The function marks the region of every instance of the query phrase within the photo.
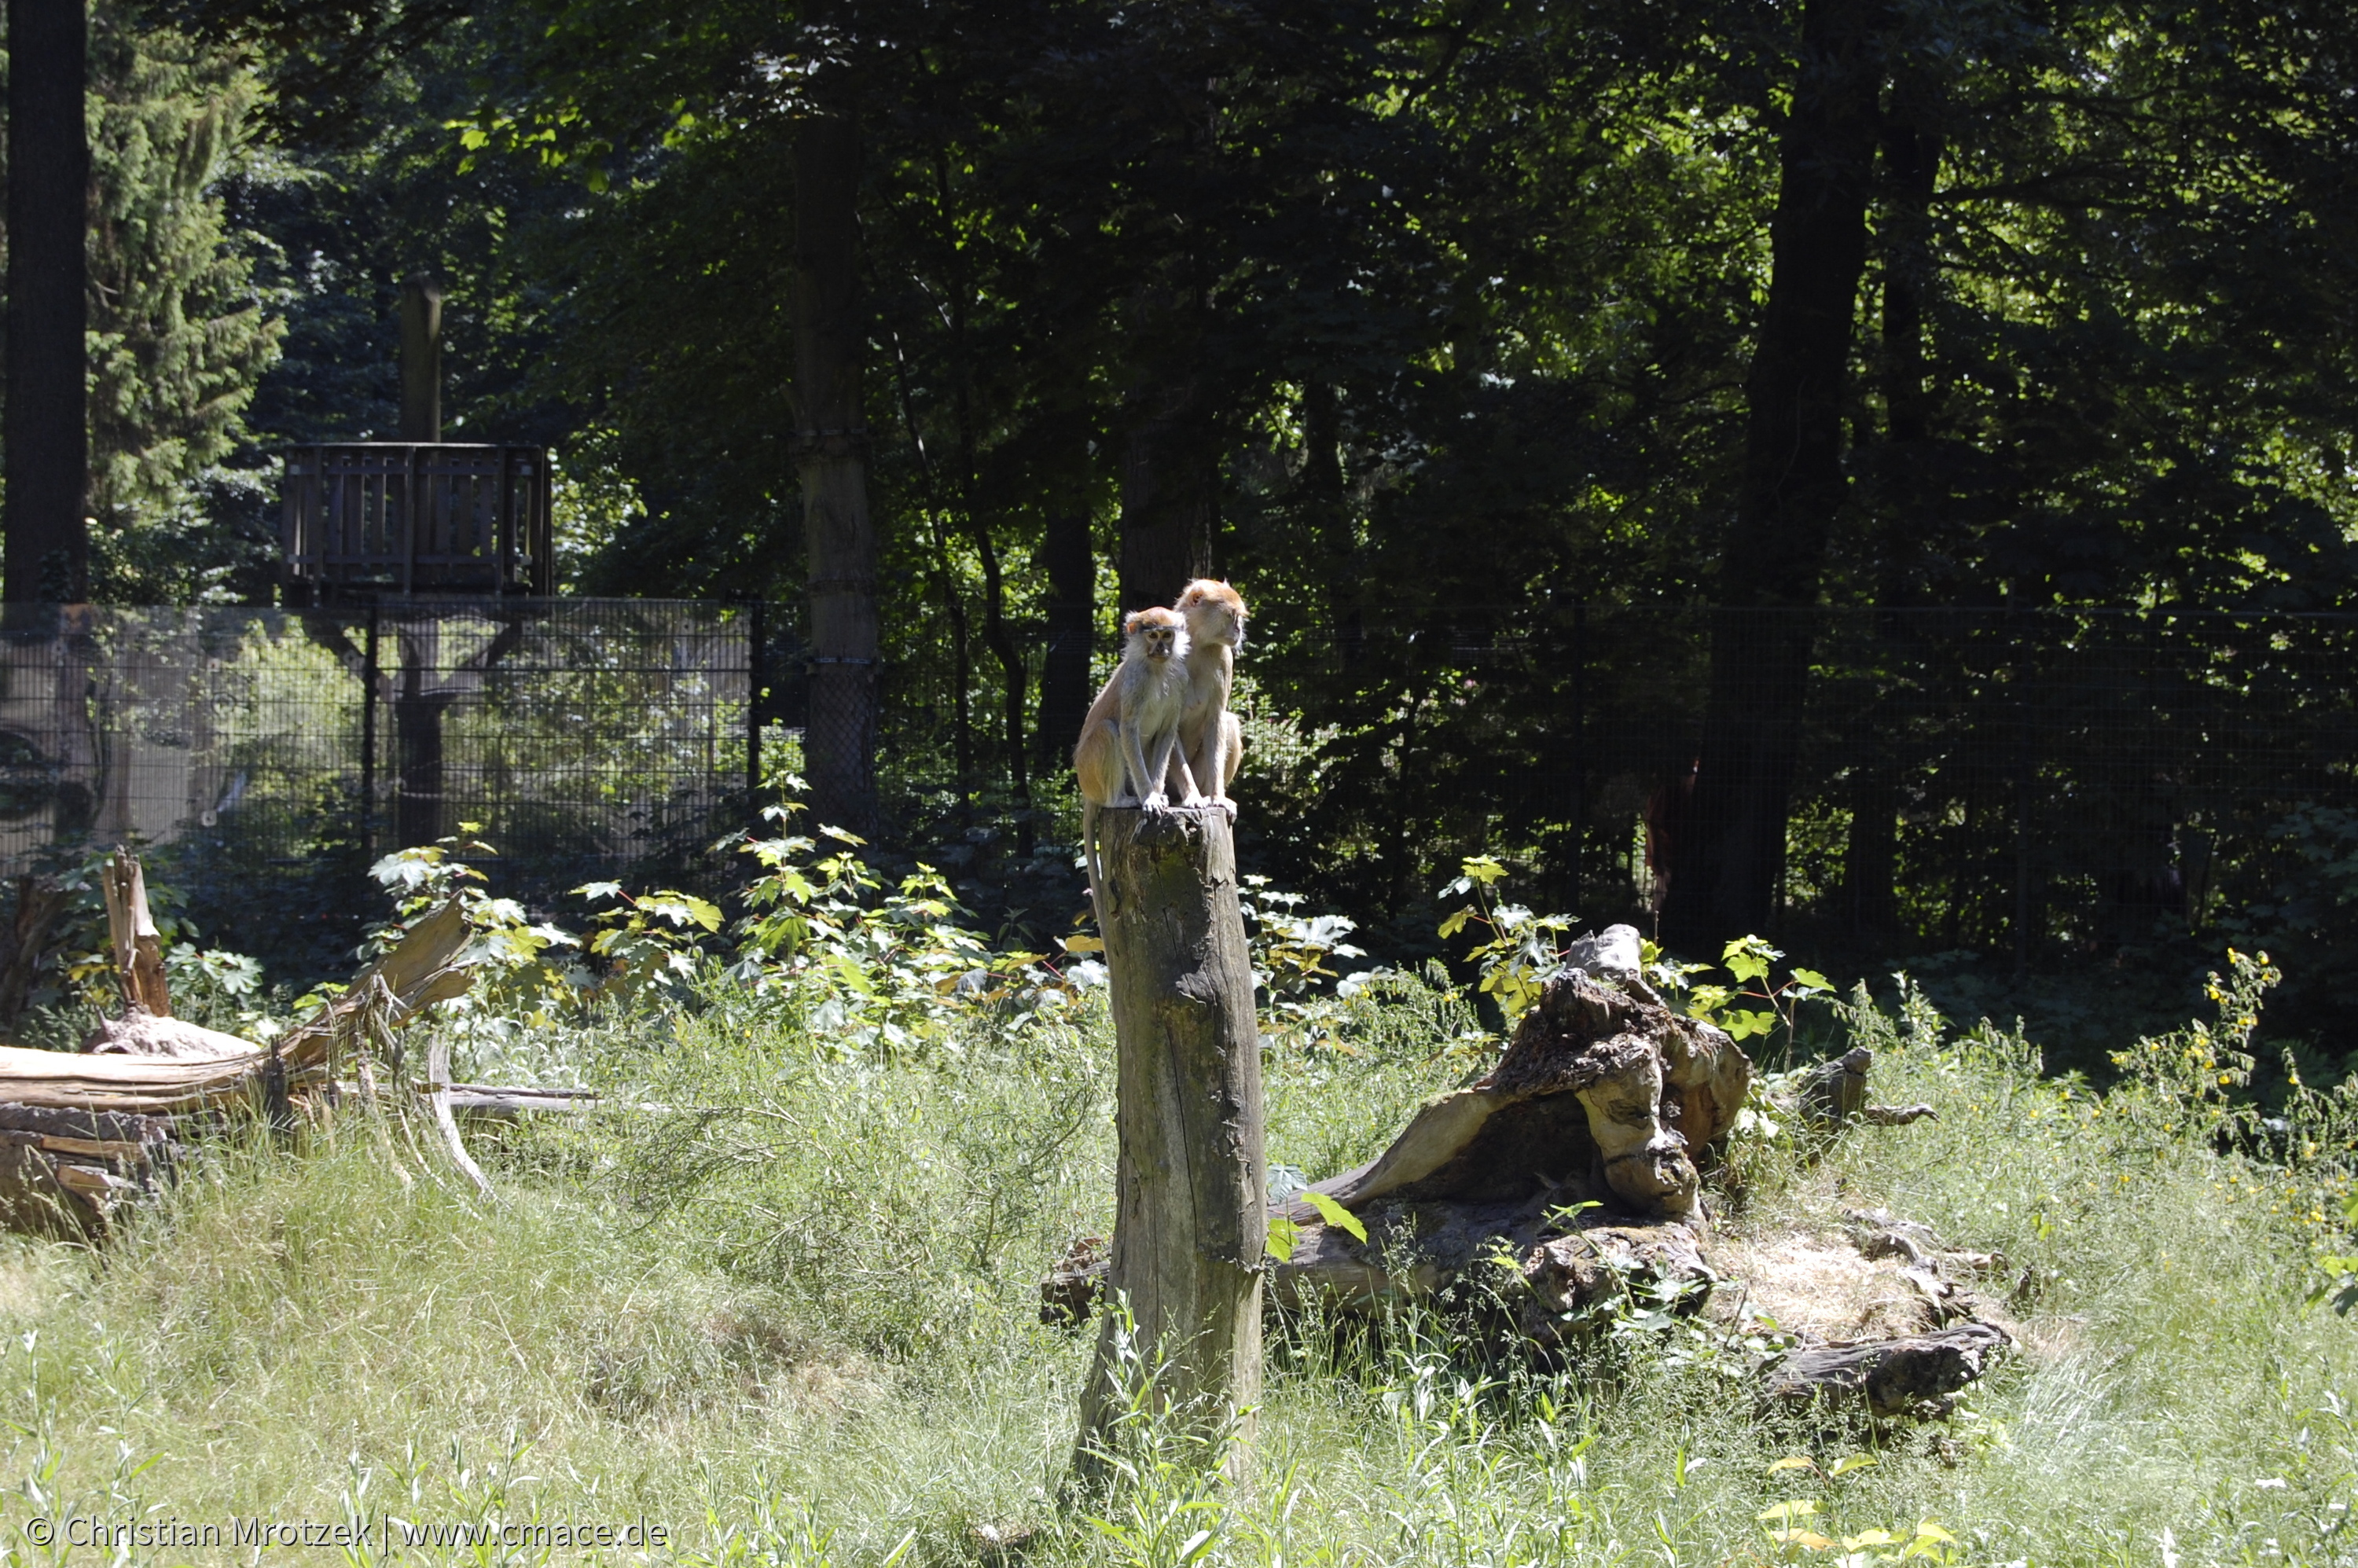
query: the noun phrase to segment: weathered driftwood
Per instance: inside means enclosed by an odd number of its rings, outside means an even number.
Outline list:
[[[429,1004],[463,993],[471,977],[460,961],[470,935],[461,906],[453,900],[420,924],[319,1015],[279,1039],[272,1050],[170,1017],[160,964],[151,965],[154,932],[135,860],[118,856],[108,876],[111,921],[127,1011],[100,1027],[81,1054],[0,1045],[0,1224],[24,1228],[86,1227],[105,1218],[118,1203],[151,1187],[173,1150],[176,1127],[211,1120],[233,1108],[262,1112],[282,1127],[291,1120],[290,1095],[333,1095],[336,1059],[351,1053],[362,1032],[378,1038]]]
[[[1261,1374],[1261,1267],[1266,1229],[1261,1085],[1252,973],[1239,907],[1230,825],[1217,808],[1109,809],[1100,815],[1101,862],[1110,895],[1102,927],[1118,1050],[1118,1215],[1109,1260],[1109,1285],[1128,1304],[1145,1369],[1162,1368],[1156,1392],[1202,1422],[1216,1422],[1258,1400]],[[1085,1476],[1095,1469],[1093,1448],[1109,1436],[1119,1379],[1115,1314],[1107,1313],[1083,1408],[1076,1467]]]
[[[17,1105],[148,1114],[173,1114],[208,1109],[250,1098],[254,1090],[262,1054],[238,1059],[187,1061],[118,1054],[88,1054],[0,1046],[0,1100]]]
[[[579,1087],[507,1087],[454,1083],[449,1086],[446,1099],[452,1110],[496,1117],[537,1112],[578,1111],[596,1107],[601,1098],[598,1091]]]
[[[183,1152],[172,1138],[173,1123],[164,1118],[0,1103],[0,1224],[15,1229],[47,1232],[84,1230],[106,1215],[122,1195],[143,1190]]]
[[[1578,1191],[1558,1201],[1592,1200],[1644,1217],[1682,1217],[1694,1213],[1700,1180],[1692,1155],[1731,1130],[1751,1080],[1751,1063],[1724,1033],[1704,1022],[1673,1014],[1646,991],[1615,989],[1569,967],[1549,980],[1496,1068],[1475,1085],[1431,1101],[1378,1160],[1313,1187],[1356,1213],[1376,1203],[1497,1203]],[[1311,1205],[1296,1200],[1297,1219],[1315,1219]]]
[[[1791,1108],[1811,1125],[1823,1129],[1837,1128],[1855,1120],[1882,1126],[1906,1125],[1920,1119],[1938,1119],[1933,1106],[1920,1104],[1902,1107],[1869,1105],[1866,1100],[1866,1083],[1873,1061],[1872,1050],[1857,1046],[1842,1056],[1815,1065],[1801,1076]]]
[[[1763,1386],[1764,1398],[1780,1403],[1859,1411],[1877,1418],[1946,1414],[1957,1391],[1982,1375],[2012,1341],[2002,1329],[1984,1322],[1963,1322],[1927,1335],[1848,1345],[1829,1345],[1795,1350],[1768,1371]]]
[[[93,1055],[113,1054],[181,1061],[252,1063],[265,1054],[255,1043],[178,1018],[152,1014],[142,1004],[132,1004],[121,1016],[103,1021],[84,1042],[83,1051]]]
[[[142,1010],[157,1018],[169,1018],[171,1010],[161,957],[159,935],[147,903],[140,861],[126,849],[119,849],[107,860],[101,877],[114,963],[126,1007]]]
[[[1670,1011],[1643,981],[1635,931],[1619,926],[1577,946],[1488,1076],[1426,1104],[1378,1159],[1309,1188],[1347,1211],[1366,1233],[1363,1240],[1301,1195],[1271,1204],[1269,1213],[1296,1227],[1291,1258],[1268,1263],[1268,1299],[1274,1307],[1351,1311],[1471,1285],[1499,1324],[1542,1353],[1592,1333],[1635,1300],[1684,1313],[1703,1310],[1719,1283],[1697,1167],[1733,1128],[1753,1078],[1748,1059],[1722,1031]],[[1811,1381],[1838,1392],[1857,1368],[1884,1368],[1876,1397],[1977,1372],[2004,1333],[1970,1321],[1974,1304],[1950,1276],[1981,1271],[1991,1260],[1939,1249],[1929,1232],[1874,1210],[1851,1216],[1868,1256],[1890,1250],[1922,1303],[1922,1323],[1968,1330],[1925,1349],[1911,1337],[1889,1357],[1787,1360],[1784,1387]],[[1102,1241],[1083,1238],[1042,1281],[1044,1321],[1077,1322],[1098,1303],[1109,1272]],[[1871,1118],[1864,1098],[1870,1054],[1857,1051],[1802,1080],[1828,1127]]]
[[[85,1053],[114,1053],[186,1061],[250,1061],[260,1058],[262,1049],[252,1042],[173,1017],[167,979],[162,963],[159,935],[148,905],[140,862],[127,849],[118,849],[103,866],[101,880],[109,923],[111,950],[125,1010],[121,1016],[103,1021],[83,1043]]]
[[[473,982],[471,969],[459,962],[472,935],[460,901],[453,897],[405,935],[400,943],[356,979],[351,987],[312,1019],[280,1037],[278,1045],[290,1072],[308,1081],[329,1068],[336,1056],[352,1054],[364,1033],[380,1034],[406,1022],[428,1006],[463,995]]]
[[[438,1033],[429,1046],[428,1079],[427,1088],[436,1122],[455,1163],[485,1198],[495,1196],[489,1179],[467,1150],[452,1111],[449,1044],[447,1038]]]
[[[1279,1303],[1357,1305],[1444,1290],[1501,1252],[1520,1268],[1520,1291],[1508,1291],[1520,1328],[1544,1346],[1589,1324],[1597,1307],[1650,1284],[1679,1302],[1700,1304],[1713,1278],[1699,1253],[1702,1217],[1695,1155],[1731,1130],[1752,1077],[1749,1061],[1721,1030],[1670,1012],[1639,978],[1635,930],[1619,926],[1586,943],[1547,984],[1495,1069],[1477,1083],[1429,1102],[1375,1162],[1313,1186],[1358,1218],[1368,1236],[1362,1242],[1299,1197],[1277,1209],[1302,1231],[1291,1259],[1271,1268],[1271,1293]]]

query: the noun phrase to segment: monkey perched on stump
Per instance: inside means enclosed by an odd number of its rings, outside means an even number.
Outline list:
[[[1242,759],[1241,726],[1228,708],[1233,682],[1234,654],[1243,644],[1247,611],[1241,597],[1226,582],[1197,579],[1187,585],[1176,601],[1175,610],[1184,618],[1189,636],[1187,699],[1179,726],[1179,751],[1194,784],[1234,822],[1238,809],[1226,792]]]
[[[1122,661],[1089,708],[1074,755],[1074,766],[1084,802],[1085,852],[1094,898],[1103,882],[1097,850],[1098,813],[1109,806],[1138,806],[1152,813],[1169,809],[1166,779],[1175,777],[1182,804],[1195,805],[1200,795],[1178,742],[1181,720],[1189,692],[1187,622],[1174,611],[1152,608],[1133,612],[1124,621],[1125,644]]]

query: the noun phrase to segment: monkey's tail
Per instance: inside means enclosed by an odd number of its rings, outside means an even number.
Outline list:
[[[1110,914],[1109,905],[1103,890],[1104,881],[1098,846],[1098,827],[1100,808],[1095,802],[1084,800],[1084,849],[1094,915],[1098,924],[1100,939],[1105,934],[1105,925]]]

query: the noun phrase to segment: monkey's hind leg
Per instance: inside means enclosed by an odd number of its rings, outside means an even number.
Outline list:
[[[1157,751],[1151,776],[1168,801],[1182,806],[1193,807],[1203,804],[1201,793],[1196,784],[1184,748],[1179,745],[1175,730],[1164,737]]]

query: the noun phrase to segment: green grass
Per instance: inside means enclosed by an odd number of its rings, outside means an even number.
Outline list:
[[[1220,1491],[1167,1439],[1168,1465],[1082,1517],[1055,1508],[1089,1346],[1036,1322],[1036,1278],[1073,1235],[1102,1229],[1111,1210],[1111,1046],[1100,1021],[1003,1037],[979,1026],[926,1062],[831,1062],[787,1002],[727,999],[551,1034],[549,1049],[596,1062],[634,1110],[480,1141],[503,1197],[488,1206],[460,1187],[427,1141],[360,1117],[312,1134],[299,1155],[236,1143],[208,1152],[157,1210],[99,1251],[12,1240],[0,1257],[0,1418],[8,1422],[0,1549],[48,1562],[22,1532],[37,1516],[211,1523],[382,1517],[663,1524],[669,1545],[605,1560],[881,1563],[998,1562],[975,1527],[1034,1530],[1025,1562],[1171,1563],[1205,1529],[1198,1560],[1263,1563],[1833,1563],[1843,1553],[1773,1544],[1758,1515],[1781,1501],[1815,1503],[1804,1523],[1830,1537],[1936,1522],[1972,1563],[2351,1563],[2358,1327],[2306,1302],[2311,1251],[2339,1227],[2331,1176],[2226,1154],[2183,1101],[2135,1083],[2107,1098],[2039,1077],[2021,1042],[1873,1022],[1879,1096],[1934,1103],[1939,1121],[1846,1134],[1822,1155],[1764,1144],[1745,1151],[1739,1228],[1830,1224],[1843,1207],[1877,1202],[2009,1261],[2026,1346],[1951,1422],[1891,1437],[1765,1428],[1745,1388],[1689,1343],[1629,1345],[1555,1374],[1487,1353],[1435,1315],[1411,1316],[1375,1339],[1301,1325],[1277,1344],[1248,1484]],[[1368,1054],[1271,1064],[1271,1157],[1322,1175],[1378,1150],[1412,1106],[1453,1077],[1405,1027]],[[404,1551],[404,1562],[573,1562],[594,1554],[536,1548]],[[128,1550],[126,1562],[249,1562],[252,1550]],[[341,1561],[333,1551],[285,1548],[265,1561]],[[1836,1460],[1865,1451],[1876,1463],[1826,1479]],[[1799,1452],[1819,1469],[1768,1468]]]

